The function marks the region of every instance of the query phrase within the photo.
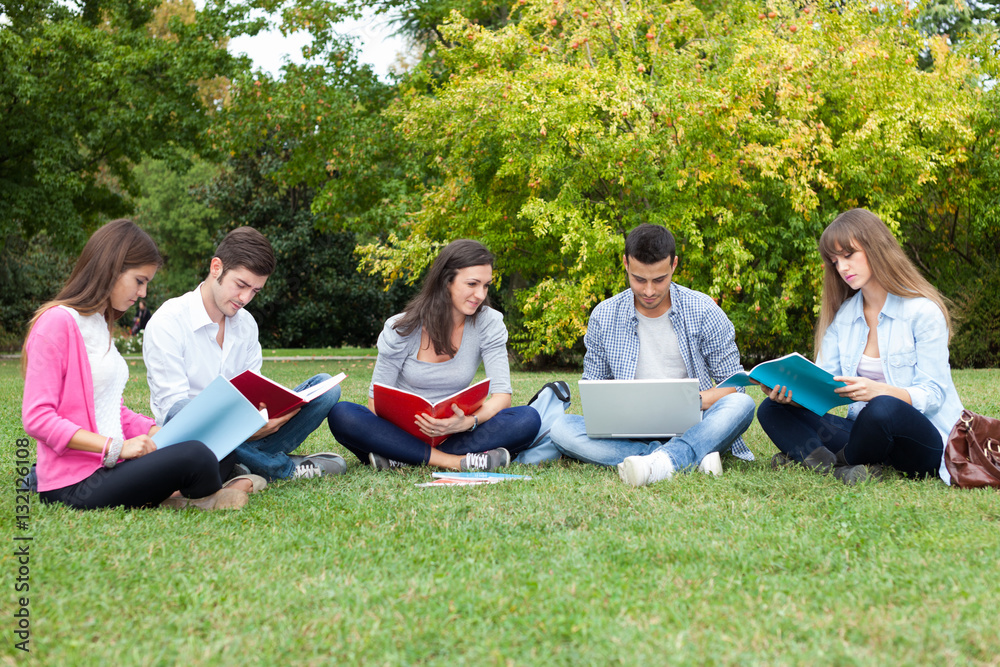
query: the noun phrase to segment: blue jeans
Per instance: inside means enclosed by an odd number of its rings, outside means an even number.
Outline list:
[[[757,416],[762,428],[778,449],[799,462],[819,447],[824,447],[834,453],[844,450],[844,459],[850,464],[887,464],[907,475],[934,475],[939,471],[943,449],[943,441],[940,433],[929,419],[906,402],[887,396],[879,396],[868,403],[854,421],[831,414],[820,416],[801,407],[781,404],[765,399],[758,408]]]
[[[427,465],[432,448],[423,441],[376,415],[365,406],[347,402],[336,404],[331,412],[328,422],[332,433],[338,442],[357,456],[362,463],[368,464],[368,454],[372,452],[390,459],[413,465]],[[540,417],[536,410],[528,406],[505,408],[472,431],[453,434],[435,449],[448,454],[461,455],[503,447],[508,450],[512,458],[533,442],[540,428]]]
[[[702,421],[689,429],[683,434],[663,442],[654,440],[604,439],[587,437],[583,416],[566,414],[554,424],[550,433],[553,442],[564,455],[589,463],[607,466],[615,466],[630,456],[641,456],[663,451],[669,455],[675,470],[682,470],[699,464],[708,453],[728,451],[735,440],[742,435],[753,421],[755,404],[753,399],[742,393],[732,393],[724,396],[703,412]]]
[[[253,473],[271,480],[291,477],[296,465],[288,456],[313,432],[323,423],[339,400],[341,393],[341,386],[337,386],[326,393],[303,405],[298,414],[281,427],[278,431],[260,440],[244,442],[234,450],[237,462],[243,464]],[[330,375],[322,372],[296,387],[294,391],[302,391],[309,387],[329,379]],[[165,418],[165,424],[191,400],[184,399],[171,406]]]

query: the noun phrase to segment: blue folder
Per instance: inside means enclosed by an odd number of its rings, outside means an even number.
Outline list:
[[[836,406],[847,405],[853,401],[848,397],[835,393],[834,389],[845,386],[846,383],[833,380],[833,375],[796,352],[783,357],[757,365],[748,373],[744,371],[735,374],[717,386],[722,387],[737,387],[758,383],[768,387],[785,386],[792,391],[792,401],[821,416]]]
[[[158,449],[191,440],[201,441],[212,450],[220,461],[248,438],[266,424],[267,420],[230,382],[220,375],[192,400],[152,438]]]

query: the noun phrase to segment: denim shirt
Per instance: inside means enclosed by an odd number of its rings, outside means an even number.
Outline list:
[[[714,382],[720,382],[743,369],[736,344],[734,326],[718,305],[708,295],[671,283],[670,288],[671,307],[669,314],[688,376],[699,379],[700,390],[712,389]],[[584,340],[586,346],[583,380],[634,379],[639,349],[638,324],[633,293],[630,288],[596,305],[591,314]],[[755,459],[741,437],[734,441],[731,452],[737,457],[749,461]]]
[[[907,390],[914,408],[926,416],[941,434],[944,444],[963,409],[951,377],[948,347],[948,330],[944,315],[934,302],[923,297],[905,298],[889,293],[878,317],[877,334],[881,366],[888,384]],[[858,367],[870,330],[864,317],[862,293],[858,293],[844,302],[823,337],[818,365],[835,375],[856,377]],[[865,404],[855,402],[850,405],[847,417],[854,420]],[[944,482],[951,484],[943,456],[939,473]]]

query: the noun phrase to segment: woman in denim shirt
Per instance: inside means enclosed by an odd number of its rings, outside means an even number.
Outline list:
[[[926,476],[937,472],[947,484],[951,481],[943,462],[944,443],[963,409],[951,378],[948,348],[950,320],[942,297],[908,259],[884,222],[866,209],[853,209],[838,216],[823,232],[819,244],[825,267],[821,313],[816,335],[817,363],[847,385],[835,390],[852,400],[846,418],[830,415],[819,416],[798,406],[785,386],[773,387],[758,409],[758,420],[781,453],[775,456],[772,465],[796,461],[823,474],[831,471],[848,485],[878,474],[879,465],[889,465],[909,476]]]

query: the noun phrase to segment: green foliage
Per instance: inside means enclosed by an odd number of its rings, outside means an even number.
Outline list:
[[[265,288],[248,306],[259,326],[261,343],[266,347],[317,347],[347,345],[369,346],[374,343],[385,319],[402,308],[412,291],[399,287],[385,289],[358,273],[354,255],[355,235],[349,232],[331,232],[317,229],[310,207],[314,192],[305,185],[290,186],[276,174],[283,174],[292,150],[262,148],[232,158],[227,167],[205,191],[205,201],[224,221],[220,236],[240,225],[253,226],[267,236],[275,250],[277,265]]]
[[[0,243],[15,234],[28,239],[44,229],[53,243],[76,250],[98,224],[131,210],[127,195],[137,191],[131,167],[146,156],[175,159],[177,147],[198,147],[212,118],[198,82],[234,75],[247,61],[230,55],[223,44],[227,36],[252,26],[243,20],[248,9],[228,7],[223,0],[208,3],[188,21],[171,20],[169,34],[157,36],[148,26],[159,3],[142,0],[107,0],[75,4],[42,0],[30,3],[1,5],[6,24],[0,30],[0,193]]]
[[[420,202],[388,244],[374,243],[364,249],[370,267],[389,277],[419,273],[439,244],[461,236],[477,237],[500,254],[499,270],[523,318],[523,329],[512,334],[516,349],[527,357],[567,352],[583,334],[591,307],[625,285],[619,262],[626,232],[641,221],[665,224],[678,235],[682,265],[675,280],[711,294],[734,320],[746,357],[771,356],[792,349],[808,350],[819,295],[820,265],[814,249],[820,231],[838,212],[857,205],[873,209],[933,263],[942,249],[929,248],[919,223],[938,229],[954,218],[968,235],[968,259],[954,261],[971,268],[985,256],[983,240],[996,237],[997,172],[986,139],[997,124],[995,93],[984,88],[985,76],[995,72],[994,33],[986,31],[955,48],[939,37],[928,40],[913,24],[919,10],[900,4],[845,3],[833,11],[814,5],[772,2],[766,15],[755,4],[735,3],[707,14],[687,1],[610,4],[581,0],[555,3],[527,0],[514,6],[507,24],[489,30],[454,12],[440,30],[444,40],[439,55],[449,75],[436,81],[413,74],[420,86],[400,84],[399,99],[388,112],[407,151],[423,157],[426,175]],[[929,43],[934,69],[921,72],[916,61]]]
[[[28,241],[16,236],[8,238],[7,243],[0,247],[0,296],[0,351],[7,352],[16,351],[21,348],[26,327],[37,308],[54,297],[71,271],[77,257],[53,245],[47,235],[41,234]]]
[[[457,11],[474,23],[494,27],[504,25],[509,19],[511,3],[492,0],[376,0],[372,2],[368,0],[350,0],[344,3],[361,8],[374,8],[376,13],[391,17],[399,33],[431,50],[436,43],[449,43],[438,27],[447,21],[449,14],[453,11]]]
[[[218,230],[223,226],[220,213],[206,205],[200,198],[200,189],[212,181],[220,171],[220,167],[195,158],[187,171],[173,169],[166,161],[147,160],[135,167],[134,174],[142,193],[135,200],[136,211],[134,220],[148,232],[158,244],[165,261],[149,289],[148,304],[154,309],[165,300],[189,291],[202,280],[207,272],[207,263],[221,237]]]
[[[922,9],[917,24],[928,33],[953,36],[957,39],[971,32],[977,32],[991,23],[995,26],[1000,24],[1000,0],[930,0],[922,3]]]
[[[113,341],[119,353],[123,355],[142,355],[142,350],[143,332],[141,331],[134,335],[131,335],[128,329],[124,328],[116,331],[114,336]]]
[[[232,154],[282,145],[286,155],[268,175],[281,188],[303,185],[316,192],[313,207],[317,225],[324,230],[348,231],[370,238],[402,226],[412,189],[421,188],[423,172],[395,137],[390,122],[379,114],[393,98],[393,88],[379,81],[368,66],[360,66],[350,45],[341,41],[331,44],[327,53],[315,54],[318,61],[305,65],[288,64],[279,80],[261,72],[236,81],[231,102],[213,132],[213,145]]]
[[[955,330],[950,346],[952,367],[963,368],[1000,368],[1000,286],[1000,274],[993,273],[972,281],[966,285],[962,296],[956,298],[957,308],[951,312],[956,322]]]

